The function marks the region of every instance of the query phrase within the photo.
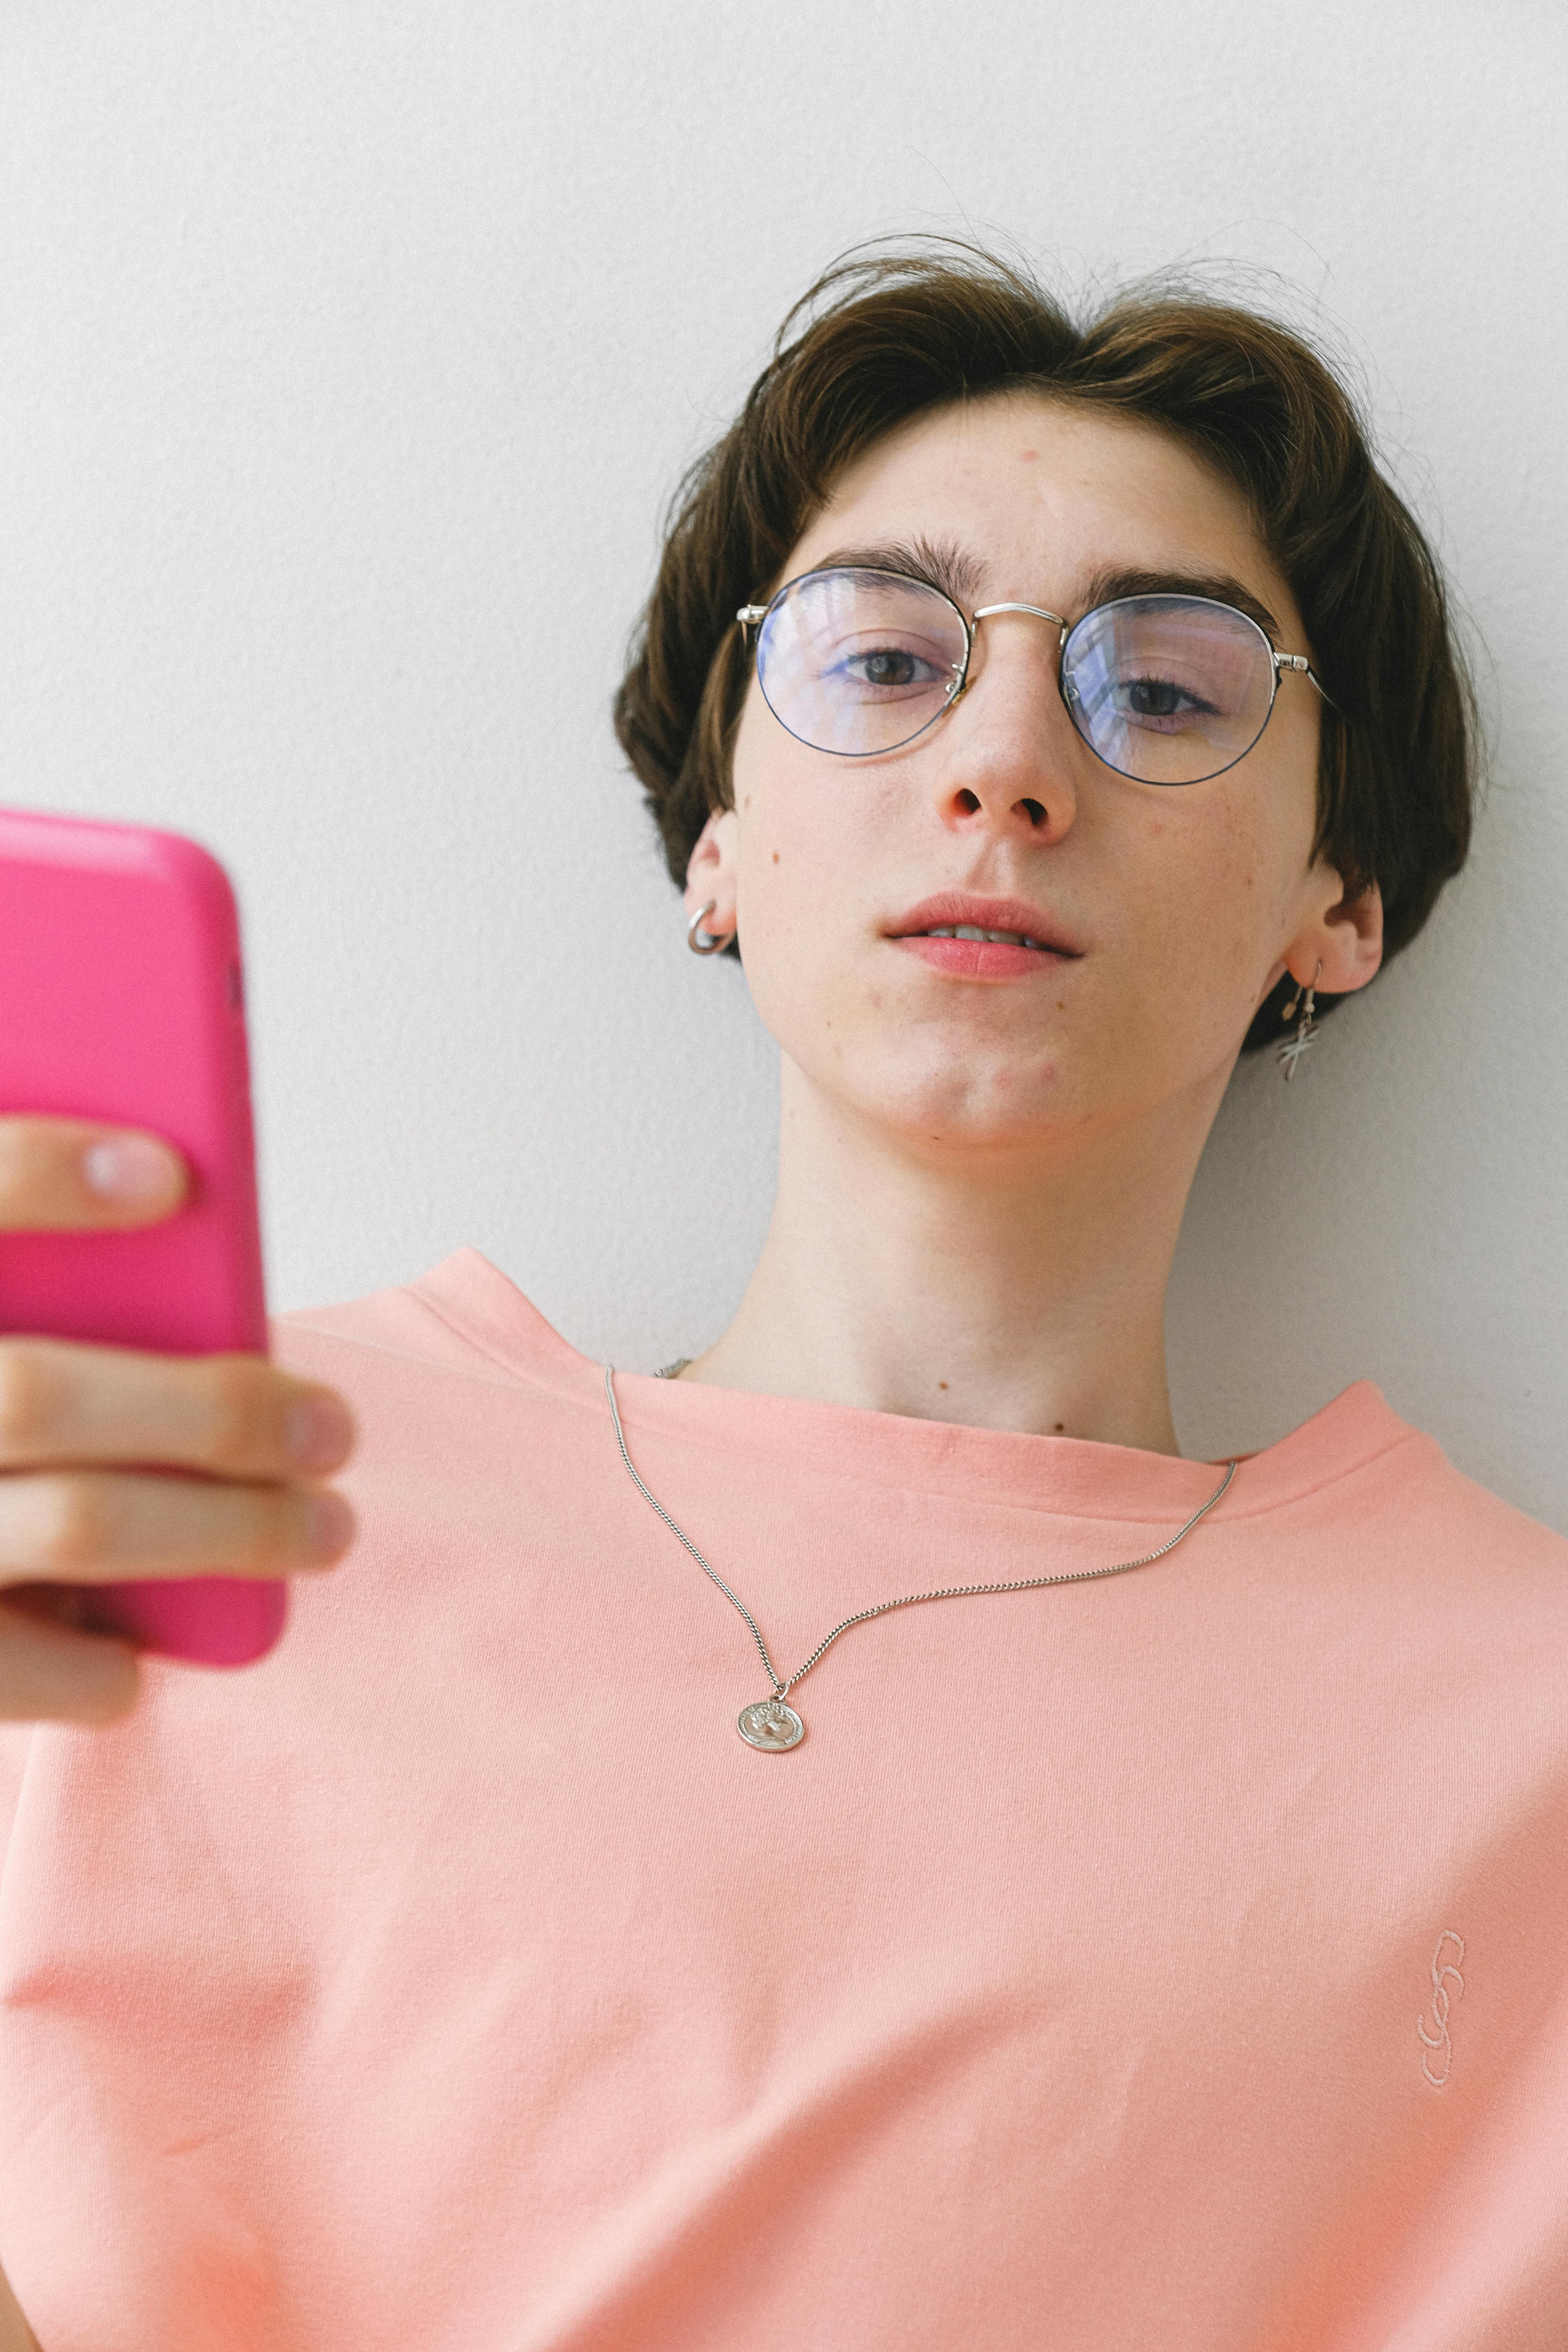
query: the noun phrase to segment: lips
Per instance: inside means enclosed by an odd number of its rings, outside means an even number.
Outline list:
[[[934,967],[964,978],[1008,979],[1055,969],[1082,955],[1083,948],[1067,937],[1058,919],[1022,900],[983,898],[973,894],[948,892],[921,902],[889,926],[885,935],[893,943]]]

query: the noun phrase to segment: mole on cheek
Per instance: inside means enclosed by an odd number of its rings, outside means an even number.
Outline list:
[[[776,865],[780,862],[779,853],[775,851],[772,855],[772,862]]]

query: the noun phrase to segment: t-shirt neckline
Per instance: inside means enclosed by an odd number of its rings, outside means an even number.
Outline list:
[[[899,1489],[1100,1518],[1142,1522],[1196,1508],[1213,1492],[1225,1463],[1176,1457],[1097,1441],[946,1423],[844,1404],[676,1381],[617,1369],[615,1381],[624,1426],[658,1444],[721,1447],[728,1454],[797,1463],[822,1475]],[[466,1247],[407,1286],[407,1293],[487,1359],[523,1381],[544,1383],[607,1420],[603,1366],[571,1346],[497,1265]],[[1372,1381],[1362,1378],[1269,1446],[1245,1454],[1219,1509],[1228,1517],[1261,1513],[1357,1471],[1395,1445],[1413,1443],[1438,1449],[1394,1412]]]

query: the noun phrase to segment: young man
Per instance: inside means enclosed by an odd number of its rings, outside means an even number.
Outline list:
[[[1431,560],[1321,364],[1264,321],[1183,303],[1128,303],[1080,333],[1033,287],[974,257],[872,268],[832,281],[689,490],[617,710],[703,951],[734,943],[784,1067],[778,1202],[765,1250],[730,1330],[662,1383],[585,1362],[471,1253],[403,1290],[284,1325],[279,1365],[183,1365],[6,1341],[0,1559],[17,1581],[319,1565],[347,1539],[315,1483],[345,1458],[362,1537],[345,1574],[303,1585],[280,1650],[241,1678],[143,1666],[73,1630],[12,1612],[2,1652],[12,1713],[78,1719],[15,1735],[16,1811],[0,1899],[0,2218],[7,2269],[47,2348],[718,2346],[763,2334],[860,2347],[1549,2346],[1568,2284],[1560,2093],[1565,1546],[1460,1476],[1363,1381],[1236,1468],[1181,1459],[1165,1384],[1162,1302],[1193,1171],[1243,1042],[1294,1043],[1416,931],[1468,838],[1468,709]],[[142,1197],[93,1206],[86,1134],[11,1122],[0,1216],[74,1224],[167,1209],[180,1172],[142,1143],[117,1147]]]

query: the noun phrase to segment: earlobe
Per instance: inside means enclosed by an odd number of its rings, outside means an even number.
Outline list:
[[[734,931],[709,933],[701,928],[713,913],[715,902],[709,899],[691,916],[687,926],[688,948],[700,958],[721,953],[732,943]]]
[[[1383,963],[1384,928],[1384,910],[1380,887],[1373,880],[1355,898],[1342,898],[1325,917],[1324,972],[1321,986],[1325,993],[1351,992],[1369,983]]]
[[[688,865],[684,901],[689,925],[700,909],[712,916],[703,928],[710,933],[732,935],[736,928],[737,888],[734,850],[735,818],[732,811],[723,810],[711,813],[691,853]]]
[[[1320,993],[1335,997],[1363,988],[1380,970],[1384,950],[1384,908],[1379,886],[1373,882],[1353,898],[1343,896],[1292,941],[1280,969],[1289,972],[1300,989],[1315,982]]]

